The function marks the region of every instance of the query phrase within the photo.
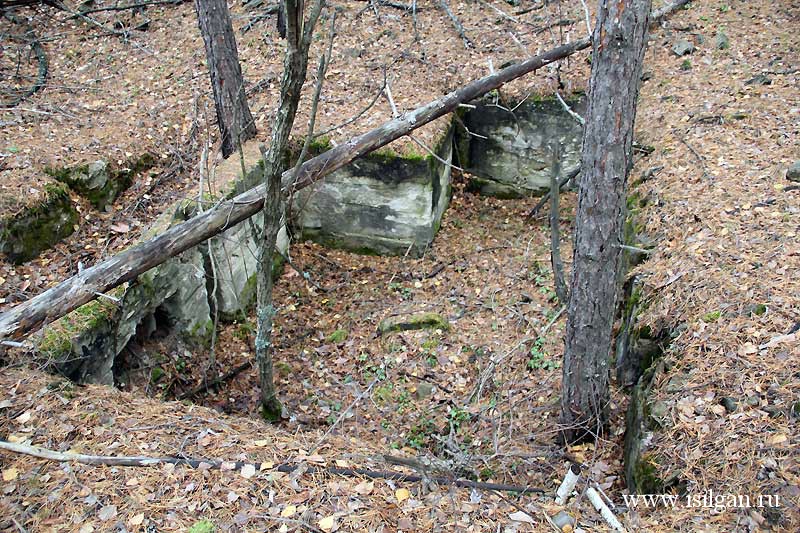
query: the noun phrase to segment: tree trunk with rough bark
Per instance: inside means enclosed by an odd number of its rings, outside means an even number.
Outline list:
[[[257,273],[257,330],[255,343],[256,359],[259,369],[261,392],[261,412],[265,419],[274,421],[280,419],[282,408],[275,389],[273,377],[272,342],[272,328],[275,311],[272,299],[272,267],[277,233],[280,227],[282,212],[281,178],[284,152],[291,132],[307,70],[308,53],[314,29],[322,8],[323,0],[317,0],[311,10],[308,21],[304,23],[303,14],[303,0],[285,0],[283,8],[286,16],[286,53],[279,105],[276,115],[271,143],[268,150],[261,149],[265,167],[266,189],[264,215],[264,228],[259,249],[259,261]]]
[[[608,413],[611,336],[618,290],[617,275],[621,250],[621,232],[625,207],[626,180],[632,166],[632,137],[645,43],[650,0],[622,0],[616,3],[600,0],[593,38],[592,68],[581,162],[582,171],[578,186],[578,203],[571,288],[569,302],[561,397],[561,419],[565,442],[593,440],[602,432]]]
[[[226,0],[195,0],[195,4],[200,28],[205,45],[207,63],[212,85],[218,124],[222,139],[222,152],[225,159],[235,151],[240,144],[256,135],[255,124],[246,100],[244,84],[234,33]]]

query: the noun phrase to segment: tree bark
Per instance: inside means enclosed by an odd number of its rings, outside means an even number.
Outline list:
[[[625,205],[626,180],[632,166],[632,146],[633,130],[646,36],[650,0],[624,0],[613,2],[600,0],[593,38],[592,68],[581,161],[582,172],[579,181],[574,254],[561,394],[561,419],[565,442],[592,440],[600,434],[607,420],[610,346],[617,291],[622,227]]]
[[[274,421],[280,419],[282,408],[274,386],[272,348],[272,329],[275,312],[272,296],[273,281],[272,270],[276,239],[282,215],[281,177],[283,154],[288,142],[296,114],[307,70],[308,53],[315,26],[323,5],[323,0],[316,1],[305,24],[303,17],[303,0],[285,0],[283,4],[286,23],[286,52],[279,104],[275,119],[272,140],[268,150],[262,150],[265,167],[266,190],[264,212],[264,228],[259,249],[259,262],[257,272],[257,330],[255,342],[256,359],[259,369],[261,393],[261,412],[265,419]]]
[[[560,187],[558,178],[560,173],[561,165],[561,148],[559,140],[556,140],[551,143],[551,159],[552,163],[550,183],[550,198],[551,202],[550,217],[551,243],[551,264],[554,280],[554,289],[560,306],[567,305],[569,292],[565,281],[563,264],[560,252],[560,237],[559,218],[560,214],[559,203]]]
[[[205,45],[208,69],[210,74],[215,104],[218,125],[222,139],[222,154],[225,159],[243,142],[255,136],[256,132],[255,124],[246,100],[244,85],[233,28],[226,0],[195,0],[195,4],[200,28]]]

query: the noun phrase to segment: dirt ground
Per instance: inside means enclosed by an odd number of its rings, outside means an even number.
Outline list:
[[[256,419],[257,378],[252,368],[227,381],[224,388],[194,398],[201,405],[169,401],[198,385],[208,364],[208,351],[187,349],[171,337],[142,347],[160,355],[164,374],[156,379],[150,367],[133,376],[125,391],[72,385],[26,367],[7,367],[0,373],[0,434],[8,440],[97,455],[170,455],[257,463],[255,473],[245,469],[145,468],[68,465],[2,452],[2,528],[28,531],[185,531],[200,520],[211,520],[220,530],[552,531],[544,516],[560,510],[551,501],[570,460],[608,494],[629,531],[796,531],[800,527],[799,190],[784,177],[788,166],[800,157],[800,8],[795,2],[698,2],[651,33],[635,137],[656,150],[636,163],[638,219],[655,250],[635,272],[645,284],[644,324],[675,336],[665,356],[666,368],[652,390],[666,421],[648,440],[655,472],[677,476],[688,493],[778,497],[779,506],[624,506],[621,454],[628,395],[615,387],[611,405],[612,433],[595,445],[564,448],[556,443],[564,317],[554,299],[546,218],[525,220],[533,201],[495,201],[468,193],[458,180],[439,235],[423,259],[373,258],[298,243],[276,288],[278,389],[291,417],[277,427]],[[37,22],[60,38],[47,44],[65,88],[53,87],[1,115],[4,187],[10,168],[47,165],[47,158],[95,157],[113,147],[154,147],[166,155],[161,172],[181,162],[185,168],[159,183],[159,171],[135,184],[108,214],[85,211],[80,230],[45,256],[20,267],[0,265],[7,306],[42,290],[74,270],[78,257],[89,264],[125,245],[163,204],[193,188],[198,145],[213,140],[202,48],[190,5],[154,6],[147,10],[153,20],[148,30],[128,42],[115,36],[80,40],[99,32],[42,7]],[[535,53],[557,43],[559,28],[576,38],[585,35],[580,2],[522,14],[504,2],[452,3],[476,50],[468,52],[434,3],[419,2],[417,44],[410,13],[378,6],[379,18],[364,1],[344,3],[319,130],[339,122],[372,101],[383,82],[382,65],[391,65],[393,97],[408,109],[522,54],[509,30]],[[434,460],[431,470],[480,480],[543,488],[545,495],[518,495],[317,472],[273,472],[275,464],[356,467],[414,473],[384,456]],[[276,94],[280,52],[270,21],[241,36],[237,33],[247,80],[271,79],[250,101],[263,135]],[[253,319],[225,326],[214,345],[219,375],[252,360]],[[410,311],[434,311],[448,318],[451,329],[376,335],[380,319]],[[584,498],[567,506],[583,530],[600,532],[607,526]],[[349,130],[335,131],[334,142],[390,118],[383,98]],[[528,89],[550,94],[557,84],[554,70],[531,76],[506,94],[525,94]],[[562,202],[562,256],[569,267],[574,194],[565,194]],[[565,91],[583,88],[588,68],[583,54],[564,68]],[[533,17],[572,18],[573,24],[536,34],[545,23]],[[692,55],[677,57],[670,49],[679,38],[696,46]],[[248,20],[239,4],[232,7],[240,29]],[[132,229],[109,234],[109,224],[124,222]],[[128,124],[129,134],[119,136],[119,124]]]

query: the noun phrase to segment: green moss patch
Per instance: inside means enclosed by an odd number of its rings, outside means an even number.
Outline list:
[[[409,316],[404,316],[390,317],[381,321],[378,327],[379,334],[385,334],[395,332],[412,330],[429,329],[450,330],[450,323],[443,317],[437,313],[427,312],[425,313],[420,313]]]
[[[47,184],[45,188],[45,192],[42,201],[0,221],[0,248],[7,256],[9,260],[17,264],[34,259],[43,251],[50,248],[56,243],[73,233],[75,226],[78,222],[78,215],[72,204],[66,187],[60,184]]]
[[[102,209],[114,202],[118,195],[131,185],[135,176],[153,167],[157,160],[150,154],[144,154],[136,158],[131,158],[118,167],[110,165],[106,162],[101,160],[72,167],[56,168],[46,168],[45,171],[59,181],[65,184],[78,194],[88,199],[95,208]]]
[[[86,331],[100,329],[112,321],[117,313],[117,304],[107,298],[99,298],[83,305],[45,328],[44,334],[37,347],[40,355],[47,359],[57,363],[71,358],[73,339]],[[108,294],[112,297],[120,299],[126,290],[122,286],[114,289]]]

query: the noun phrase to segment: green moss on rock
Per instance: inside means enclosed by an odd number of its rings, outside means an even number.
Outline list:
[[[153,167],[156,161],[153,155],[147,153],[135,158],[131,158],[118,167],[113,167],[103,160],[99,160],[89,164],[84,164],[72,167],[55,168],[49,167],[44,170],[59,181],[65,184],[78,194],[88,199],[93,206],[98,209],[103,209],[114,201],[118,195],[131,185],[135,176]]]
[[[56,321],[46,328],[37,348],[40,355],[48,361],[58,364],[72,358],[73,346],[74,339],[85,332],[95,330],[100,330],[113,321],[118,309],[114,302],[106,298],[101,298],[87,303]],[[121,298],[124,293],[124,287],[118,287],[109,293],[114,298]]]
[[[425,329],[433,329],[450,330],[450,323],[444,317],[437,313],[429,312],[425,313],[420,313],[409,316],[390,317],[381,321],[378,327],[379,334],[384,334],[392,332]]]
[[[0,221],[0,248],[12,262],[19,264],[37,257],[40,253],[74,232],[74,228],[78,221],[78,215],[72,204],[66,187],[60,184],[47,184],[45,189],[42,201]]]

